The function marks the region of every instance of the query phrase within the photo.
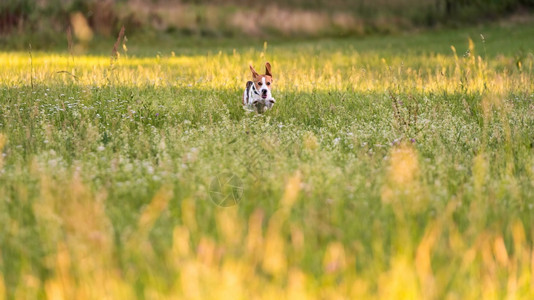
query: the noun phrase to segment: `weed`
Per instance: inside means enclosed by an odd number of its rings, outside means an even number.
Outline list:
[[[290,298],[468,298],[532,298],[533,211],[534,207],[533,97],[534,92],[532,43],[510,38],[498,28],[484,30],[485,57],[477,56],[475,40],[455,40],[454,36],[466,36],[471,31],[456,31],[445,34],[307,42],[275,43],[240,46],[177,49],[162,42],[164,46],[150,45],[160,53],[139,48],[131,38],[127,55],[118,55],[124,31],[119,34],[110,59],[108,43],[104,55],[83,55],[74,53],[0,52],[0,283],[0,294],[9,299],[58,298],[82,299],[179,298],[211,299]],[[253,61],[268,59],[274,65],[276,106],[263,115],[245,114],[239,104],[243,84],[248,78],[247,66]],[[456,43],[457,53],[448,49]],[[499,35],[505,42],[494,40]]]

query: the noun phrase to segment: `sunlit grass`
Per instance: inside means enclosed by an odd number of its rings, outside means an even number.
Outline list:
[[[454,45],[448,54],[405,50],[400,54],[359,50],[348,42],[310,43],[237,49],[231,52],[182,56],[170,52],[142,58],[123,50],[119,57],[19,52],[0,52],[0,228],[0,296],[7,298],[93,299],[112,298],[123,299],[140,298],[243,299],[261,298],[314,299],[319,298],[452,299],[533,298],[534,285],[533,216],[534,202],[534,88],[532,48],[521,58],[503,55],[485,56],[483,41],[466,39],[463,45]],[[250,62],[259,69],[266,60],[273,64],[276,106],[262,117],[245,113],[239,105]],[[222,208],[210,201],[212,180],[234,174],[244,193],[237,206]]]

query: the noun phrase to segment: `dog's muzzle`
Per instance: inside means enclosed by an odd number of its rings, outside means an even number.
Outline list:
[[[266,89],[262,89],[264,90],[261,90],[261,95],[262,99],[266,99],[268,95],[268,91]]]

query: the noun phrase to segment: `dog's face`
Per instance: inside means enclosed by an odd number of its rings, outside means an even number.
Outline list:
[[[252,78],[255,85],[256,90],[259,91],[260,95],[263,100],[267,100],[272,99],[271,89],[273,80],[272,78],[271,67],[270,63],[267,62],[265,66],[266,67],[266,71],[264,75],[259,75],[251,65],[250,69],[252,73]]]

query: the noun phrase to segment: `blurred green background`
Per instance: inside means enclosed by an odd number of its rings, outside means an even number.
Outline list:
[[[534,0],[325,0],[280,0],[262,1],[240,0],[185,0],[179,1],[155,0],[1,0],[0,5],[0,43],[3,49],[26,49],[30,42],[35,49],[47,49],[64,47],[70,27],[72,37],[83,44],[94,43],[100,39],[117,35],[121,27],[125,25],[127,36],[160,36],[167,35],[187,37],[219,39],[228,38],[236,39],[293,38],[356,36],[375,34],[392,34],[430,28],[457,27],[500,20],[510,20],[516,23],[529,21],[534,5]]]

